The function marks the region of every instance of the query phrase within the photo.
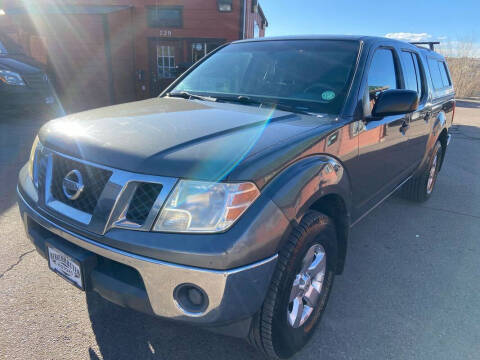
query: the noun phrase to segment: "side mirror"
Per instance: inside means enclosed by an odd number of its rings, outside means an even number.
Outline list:
[[[384,91],[379,94],[372,111],[372,117],[382,117],[401,114],[410,113],[414,111],[418,108],[418,95],[416,91],[401,89],[393,89]]]

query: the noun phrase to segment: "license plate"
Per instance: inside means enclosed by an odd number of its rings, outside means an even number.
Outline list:
[[[79,288],[83,290],[83,284],[82,273],[80,263],[71,257],[67,255],[61,251],[53,247],[48,246],[49,264],[49,268]]]

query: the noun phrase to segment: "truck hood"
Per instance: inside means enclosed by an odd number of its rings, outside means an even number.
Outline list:
[[[263,153],[273,154],[288,142],[310,143],[313,136],[318,140],[318,134],[328,131],[336,122],[334,116],[324,115],[312,116],[247,105],[190,100],[179,98],[157,98],[92,110],[53,120],[44,125],[39,133],[40,141],[49,148],[68,155],[115,168],[141,173],[194,179],[211,180],[231,179],[239,180],[245,175],[238,169],[245,169],[248,163]],[[257,165],[255,177],[264,178],[267,168]],[[280,163],[289,161],[284,155]]]

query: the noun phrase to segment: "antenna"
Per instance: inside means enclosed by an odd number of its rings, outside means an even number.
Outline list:
[[[441,43],[437,41],[433,41],[431,42],[426,41],[424,42],[410,42],[411,44],[416,45],[429,45],[429,49],[433,51],[434,51],[434,46],[439,44]]]

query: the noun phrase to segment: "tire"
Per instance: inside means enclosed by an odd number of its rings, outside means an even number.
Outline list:
[[[336,231],[333,220],[324,214],[314,211],[309,211],[303,218],[298,227],[293,230],[286,244],[279,254],[277,265],[265,300],[260,311],[254,318],[249,337],[249,341],[268,357],[274,359],[290,357],[302,348],[308,342],[320,320],[325,308],[333,283],[337,258],[337,246]],[[321,263],[322,248],[326,256],[326,265],[322,267],[324,275],[323,282],[317,297],[316,306],[312,308],[310,314],[301,325],[298,321],[292,325],[292,318],[299,319],[295,315],[294,303],[302,296],[296,297],[292,303],[290,299],[294,291],[305,291],[297,287],[293,290],[294,280],[298,280],[302,269],[309,260],[304,262],[306,258],[310,259],[312,249],[315,249],[314,260],[309,268],[318,269],[313,265]],[[318,286],[318,281],[321,277],[319,272],[317,276],[310,279]]]
[[[424,202],[429,199],[434,190],[436,181],[442,160],[443,152],[441,143],[437,140],[433,150],[432,155],[421,173],[410,179],[401,189],[401,196],[406,199],[417,202]],[[433,171],[433,176],[431,185],[429,182],[431,171]]]

